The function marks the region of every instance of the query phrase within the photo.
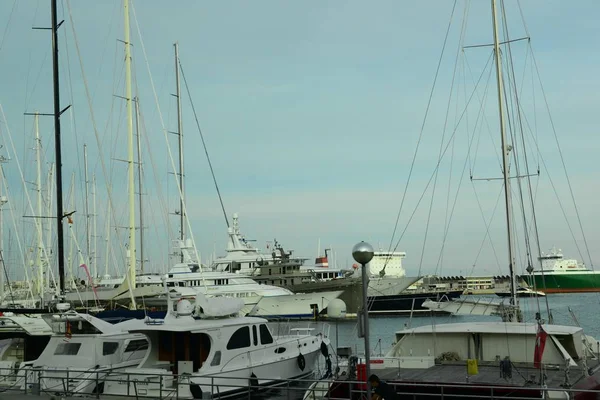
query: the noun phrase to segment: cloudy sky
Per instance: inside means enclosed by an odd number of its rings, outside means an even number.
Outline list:
[[[181,61],[229,217],[238,211],[243,231],[261,247],[275,238],[304,257],[314,258],[318,245],[333,248],[340,268],[350,265],[352,244],[364,239],[379,247],[388,249],[419,137],[420,143],[393,247],[404,230],[397,249],[408,252],[405,265],[409,273],[494,274],[507,273],[505,222],[502,202],[494,209],[503,186],[498,180],[472,182],[469,178],[499,177],[499,139],[496,90],[489,46],[457,52],[461,45],[489,44],[493,40],[488,2],[476,2],[468,7],[461,1],[296,2],[288,1],[236,2],[134,1],[131,15],[135,92],[140,100],[145,183],[146,257],[151,269],[164,269],[177,219],[166,214],[178,208],[178,198],[163,129],[176,131],[173,43],[179,42]],[[568,255],[589,262],[542,91],[546,97],[591,254],[597,258],[600,220],[597,209],[599,166],[595,161],[600,147],[596,118],[600,95],[598,2],[506,1],[510,40],[530,36],[532,42],[520,41],[511,45],[516,86],[529,129],[525,127],[532,172],[540,166],[541,176],[533,178],[542,250],[557,245]],[[124,96],[123,19],[122,2],[59,2],[61,74],[63,106],[74,106],[63,116],[65,201],[74,172],[75,229],[80,246],[85,248],[83,145],[87,143],[90,175],[97,176],[97,269],[105,270],[106,178],[111,181],[116,212],[112,225],[126,226],[126,165],[127,145]],[[32,246],[32,221],[19,218],[30,214],[17,163],[29,183],[35,181],[33,119],[23,112],[52,112],[50,33],[32,28],[50,26],[49,1],[0,1],[0,101],[6,117],[0,116],[3,151],[13,159],[5,168],[11,192],[11,205],[24,246]],[[186,90],[182,83],[187,205],[195,240],[205,260],[214,252],[222,255],[226,242],[226,228]],[[44,150],[44,177],[53,158],[52,119],[41,117],[40,128]],[[126,232],[121,229],[118,237],[111,233],[115,254],[108,272],[121,262]],[[428,115],[423,123],[442,48],[444,52]],[[518,235],[519,260],[524,256],[522,229]],[[35,199],[34,184],[26,183],[28,194]],[[176,136],[167,135],[175,155]],[[436,176],[440,148],[445,151]],[[17,260],[15,239],[10,258]],[[93,114],[85,96],[88,86]],[[514,185],[516,212],[520,201]],[[9,144],[9,128],[16,150]],[[451,20],[446,47],[443,42]],[[522,226],[519,211],[514,220]]]

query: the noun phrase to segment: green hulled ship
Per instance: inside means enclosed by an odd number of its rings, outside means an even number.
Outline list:
[[[563,255],[560,249],[553,248],[548,254],[544,254],[540,257],[542,269],[533,271],[532,275],[525,275],[521,278],[526,281],[531,288],[547,293],[566,293],[589,292],[600,292],[600,271],[589,270],[584,264],[574,259],[564,259]]]

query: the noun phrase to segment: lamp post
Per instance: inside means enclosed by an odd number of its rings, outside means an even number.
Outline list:
[[[368,307],[368,288],[369,282],[367,274],[366,267],[373,257],[374,253],[373,248],[369,243],[362,241],[353,247],[352,254],[354,260],[362,266],[362,292],[363,296],[362,317],[362,321],[364,340],[366,372],[367,386],[367,399],[371,399],[371,386],[368,380],[370,373],[370,357],[369,334]]]

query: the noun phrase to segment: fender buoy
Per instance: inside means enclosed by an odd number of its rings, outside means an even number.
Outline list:
[[[298,366],[301,371],[305,371],[304,370],[306,366],[306,361],[304,356],[300,353],[297,359],[297,362]]]
[[[329,357],[329,353],[327,345],[322,341],[320,346],[320,350],[322,354],[325,358],[327,358]]]
[[[253,391],[257,391],[259,389],[259,385],[258,380],[255,374],[253,372],[250,377],[249,382],[250,386]]]

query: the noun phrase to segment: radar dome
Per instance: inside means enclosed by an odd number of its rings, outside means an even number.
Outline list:
[[[178,316],[184,316],[191,315],[193,311],[194,308],[189,300],[183,299],[181,299],[177,304],[177,312]]]
[[[327,313],[329,318],[340,319],[346,317],[347,308],[345,302],[340,299],[335,299],[330,301],[327,307]]]

